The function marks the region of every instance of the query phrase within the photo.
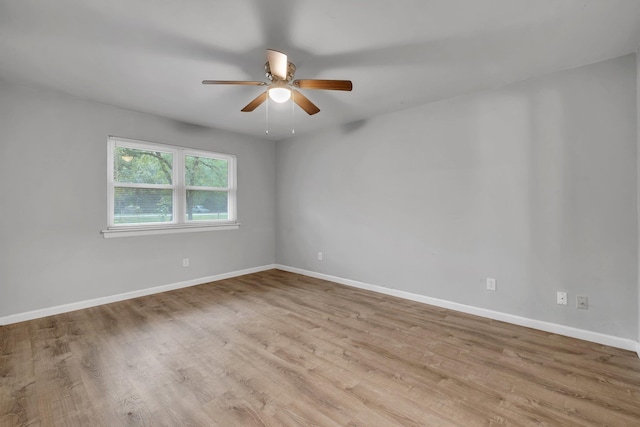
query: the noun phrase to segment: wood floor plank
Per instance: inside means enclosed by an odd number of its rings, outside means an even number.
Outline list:
[[[26,322],[0,327],[0,426],[462,426],[519,425],[640,426],[640,362],[635,353],[349,287],[277,270],[273,270]]]

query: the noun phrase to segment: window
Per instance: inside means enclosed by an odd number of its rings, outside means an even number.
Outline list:
[[[179,147],[110,137],[108,145],[109,166],[108,171],[108,217],[109,229],[104,231],[105,237],[110,233],[118,232],[172,230],[194,231],[215,227],[237,228],[235,178],[236,156]]]

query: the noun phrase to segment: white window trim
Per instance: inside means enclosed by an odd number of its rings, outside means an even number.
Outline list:
[[[108,223],[107,229],[101,231],[104,238],[122,237],[193,232],[229,230],[238,229],[240,224],[237,220],[237,159],[235,155],[227,154],[138,140],[109,136],[108,141],[107,189]],[[174,214],[171,222],[143,224],[115,224],[114,211],[114,198],[116,186],[151,188],[165,188],[173,190],[173,198]],[[116,184],[114,180],[114,163],[113,158],[115,148],[122,146],[136,149],[160,151],[173,154],[173,184]],[[228,188],[185,186],[184,159],[188,155],[228,159]],[[186,191],[191,189],[228,191],[228,220],[185,221],[186,211]]]

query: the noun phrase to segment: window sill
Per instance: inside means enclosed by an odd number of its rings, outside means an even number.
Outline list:
[[[211,224],[186,224],[172,225],[154,226],[134,227],[136,226],[111,228],[101,231],[104,238],[110,238],[129,237],[167,234],[214,231],[234,230],[239,228],[240,223],[235,222],[233,223]]]

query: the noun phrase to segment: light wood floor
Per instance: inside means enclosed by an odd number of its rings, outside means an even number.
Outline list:
[[[640,426],[640,361],[634,353],[463,314],[288,273],[274,270],[8,326],[0,327],[0,426],[216,426],[382,426],[575,425]]]

